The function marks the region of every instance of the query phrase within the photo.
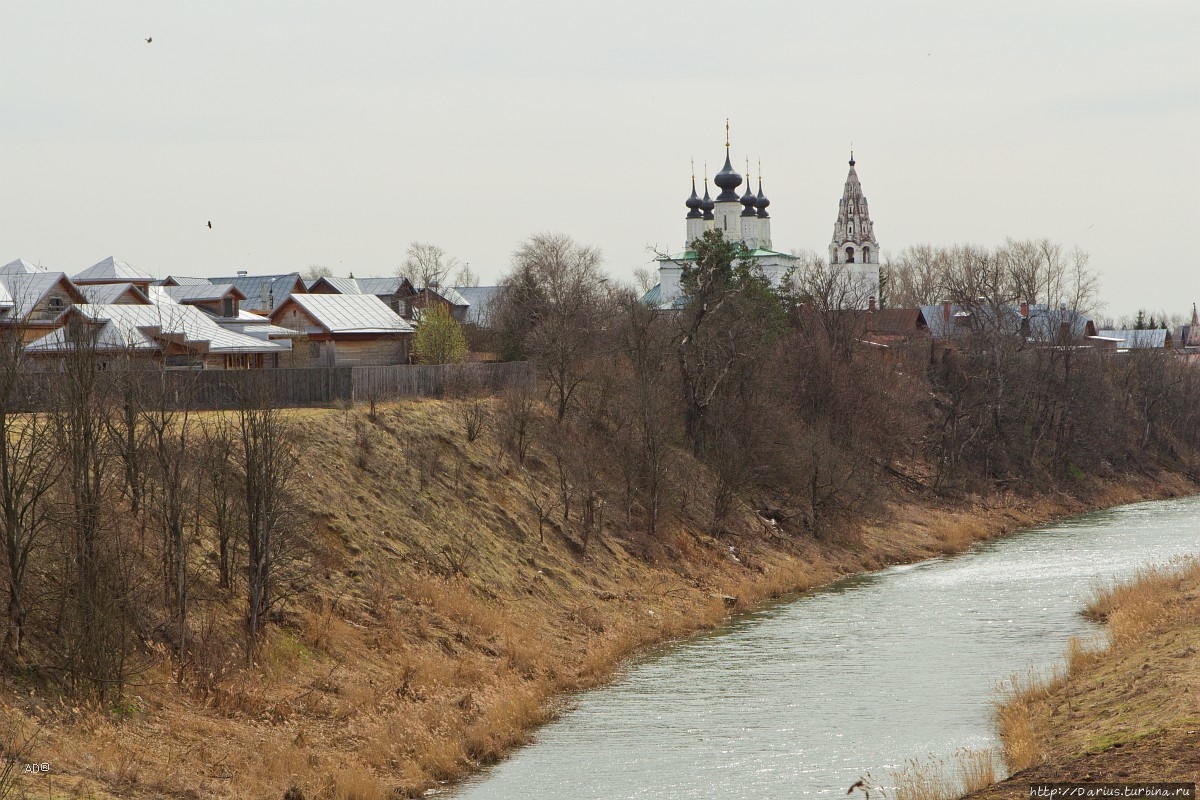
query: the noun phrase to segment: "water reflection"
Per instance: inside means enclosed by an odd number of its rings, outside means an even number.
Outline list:
[[[997,682],[1011,673],[1055,663],[1069,636],[1090,628],[1078,613],[1095,581],[1131,575],[1139,566],[1200,550],[1200,498],[1135,505],[1082,516],[1049,527],[988,542],[963,555],[858,576],[733,621],[716,632],[655,652],[635,662],[615,685],[580,695],[572,711],[540,732],[537,742],[468,784],[455,797],[470,800],[513,798],[615,799],[620,798],[790,798],[843,793],[866,771],[879,777],[908,758],[996,745],[991,726],[991,697]]]

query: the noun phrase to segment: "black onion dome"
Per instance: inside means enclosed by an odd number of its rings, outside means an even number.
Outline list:
[[[751,188],[749,178],[746,179],[746,190],[740,199],[740,202],[744,208],[741,216],[748,217],[755,215],[755,196]]]
[[[761,218],[767,218],[769,215],[766,209],[770,205],[770,201],[763,192],[761,179],[760,177],[759,188],[755,204],[758,210],[758,216]]]
[[[697,194],[693,177],[692,184],[692,189],[690,197],[686,201],[686,205],[689,210],[686,219],[702,218],[701,210],[702,202]]]
[[[710,198],[706,179],[705,188],[705,193],[701,203],[701,208],[703,212],[703,218],[706,220],[711,220],[715,219],[713,212],[715,208],[715,202]]]
[[[714,182],[723,192],[716,198],[716,202],[738,202],[738,197],[734,190],[742,184],[742,177],[732,167],[727,149],[727,157],[723,168],[714,178]]]

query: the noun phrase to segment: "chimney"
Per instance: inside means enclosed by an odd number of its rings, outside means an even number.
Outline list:
[[[238,270],[237,272],[237,276],[240,277],[244,277],[248,275],[248,271],[246,270]]]
[[[1022,300],[1020,304],[1020,315],[1023,320],[1027,320],[1029,317],[1029,304],[1027,300]]]
[[[948,323],[951,319],[951,302],[948,300],[943,301],[943,317],[944,321]]]
[[[874,296],[870,296],[868,303],[868,310],[872,312],[876,310],[876,300]]]

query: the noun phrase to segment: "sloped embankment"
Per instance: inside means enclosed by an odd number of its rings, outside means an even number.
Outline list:
[[[1187,563],[1142,572],[1131,582],[1100,591],[1085,613],[1107,623],[1109,640],[1102,648],[1071,642],[1066,669],[1054,675],[1029,680],[1014,686],[997,712],[1007,759],[1016,771],[1009,779],[969,797],[980,799],[1028,797],[1030,783],[1059,782],[1200,782],[1200,560]]]
[[[192,667],[178,684],[162,643],[146,641],[140,677],[119,709],[75,705],[34,680],[0,686],[0,723],[11,743],[32,742],[21,758],[49,764],[50,773],[22,776],[21,785],[33,792],[105,797],[273,798],[296,786],[304,796],[362,800],[419,794],[502,756],[553,714],[554,697],[606,680],[621,660],[639,647],[687,634],[778,594],[810,588],[841,575],[959,550],[977,540],[1082,509],[1189,490],[1186,484],[1145,483],[1098,487],[1090,502],[1064,497],[966,502],[950,511],[933,498],[912,497],[881,520],[821,541],[788,535],[750,512],[727,524],[719,539],[703,530],[706,477],[697,467],[670,513],[671,527],[654,538],[619,532],[624,520],[611,519],[586,543],[544,510],[555,485],[551,456],[535,446],[521,467],[495,434],[496,408],[483,406],[484,435],[466,439],[462,403],[428,401],[383,406],[373,418],[363,410],[306,410],[293,413],[301,452],[298,514],[306,543],[283,585],[291,599],[271,628],[255,669],[244,669],[236,649],[245,600],[219,592],[208,570],[198,569],[193,595],[203,599],[192,614]],[[212,542],[199,541],[196,549],[211,567]]]

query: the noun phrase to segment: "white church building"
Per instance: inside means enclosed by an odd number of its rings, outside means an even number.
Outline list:
[[[770,217],[767,210],[770,203],[764,193],[760,174],[756,194],[751,188],[749,174],[745,179],[745,191],[740,195],[736,192],[744,180],[731,165],[728,139],[724,167],[712,178],[720,193],[712,200],[705,175],[703,197],[698,196],[693,176],[691,194],[686,201],[686,238],[682,252],[658,257],[659,283],[644,296],[643,302],[662,308],[673,308],[682,305],[681,275],[685,267],[696,260],[696,253],[690,246],[708,230],[720,229],[726,239],[743,243],[751,260],[774,285],[778,286],[799,261],[795,256],[773,249]],[[862,285],[852,293],[861,299],[861,307],[865,308],[879,297],[879,248],[852,154],[829,250],[829,264],[845,270],[847,280]]]

